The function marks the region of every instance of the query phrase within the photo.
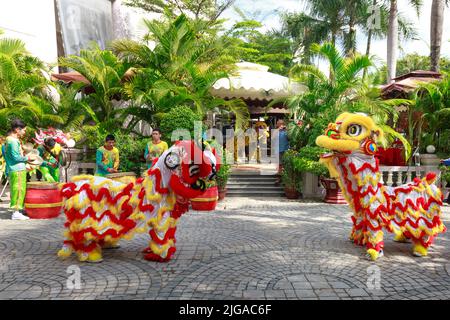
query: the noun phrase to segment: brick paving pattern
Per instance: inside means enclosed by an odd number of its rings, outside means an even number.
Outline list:
[[[439,237],[426,258],[415,258],[410,254],[411,245],[392,242],[392,235],[387,235],[385,243],[385,257],[375,263],[365,260],[365,251],[347,240],[351,227],[349,207],[306,201],[289,201],[283,198],[263,199],[230,198],[219,204],[216,212],[190,212],[182,217],[177,232],[177,252],[171,262],[164,264],[144,260],[140,251],[147,245],[147,235],[141,235],[129,242],[123,241],[120,248],[104,252],[104,261],[99,264],[79,263],[74,256],[62,261],[55,255],[62,245],[63,217],[47,220],[12,221],[2,202],[0,210],[0,299],[222,299],[226,300],[255,299],[450,299],[450,237],[448,232]],[[67,280],[74,266],[81,269],[81,289],[68,289]],[[444,223],[450,226],[450,207],[444,207]],[[380,272],[380,281],[371,282],[371,276]]]

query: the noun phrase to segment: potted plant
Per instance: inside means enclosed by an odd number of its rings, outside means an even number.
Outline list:
[[[216,181],[218,189],[219,197],[219,201],[223,200],[225,197],[227,189],[226,188],[229,177],[231,173],[231,165],[224,163],[222,163],[218,172],[217,171]]]
[[[283,156],[282,162],[283,164],[283,168],[281,172],[281,181],[284,187],[285,194],[288,199],[299,199],[301,192],[301,176],[299,172],[295,170],[294,163],[295,159],[298,155],[297,151],[287,150]]]

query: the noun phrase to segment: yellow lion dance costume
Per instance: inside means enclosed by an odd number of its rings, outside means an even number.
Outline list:
[[[142,178],[127,184],[96,176],[82,176],[74,177],[71,182],[64,185],[61,190],[65,201],[64,210],[67,219],[64,245],[58,253],[59,257],[68,257],[75,251],[80,261],[95,262],[102,262],[102,249],[118,247],[119,239],[131,239],[137,232],[145,232],[149,229],[150,240],[149,247],[144,250],[146,260],[163,262],[168,261],[175,252],[175,234],[178,220],[182,214],[188,211],[189,199],[200,196],[205,190],[206,185],[205,180],[213,179],[218,169],[216,156],[209,150],[203,150],[191,141],[179,141],[160,156],[152,168],[147,171]]]
[[[344,113],[337,118],[336,122],[329,124],[324,135],[317,137],[316,144],[333,152],[322,156],[321,160],[328,168],[332,177],[337,178],[340,187],[353,212],[353,227],[350,238],[358,245],[366,245],[368,258],[375,260],[383,255],[383,227],[389,231],[395,233],[395,240],[404,242],[411,238],[413,245],[413,255],[418,256],[425,256],[436,235],[447,230],[440,219],[442,202],[442,195],[440,189],[434,184],[436,177],[435,173],[430,173],[423,179],[416,178],[412,183],[397,187],[384,186],[380,181],[380,176],[378,160],[374,156],[377,150],[377,140],[382,137],[383,133],[381,129],[375,125],[374,121],[368,115]]]

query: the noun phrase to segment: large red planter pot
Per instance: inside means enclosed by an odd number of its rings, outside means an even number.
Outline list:
[[[324,200],[326,203],[335,204],[347,204],[347,202],[342,193],[342,192],[339,187],[338,182],[334,179],[321,178],[320,181],[326,191],[326,196]]]
[[[284,190],[285,194],[287,199],[291,199],[293,200],[295,199],[299,199],[300,195],[300,194],[295,188],[291,188],[285,187]]]
[[[192,207],[193,210],[202,211],[211,211],[215,210],[217,204],[218,198],[218,192],[217,185],[213,187],[209,188],[199,197],[191,199],[191,203]]]
[[[32,182],[27,184],[27,191],[24,205],[27,215],[32,219],[48,219],[58,217],[61,211],[63,205],[62,201],[63,199],[58,187],[58,183]]]

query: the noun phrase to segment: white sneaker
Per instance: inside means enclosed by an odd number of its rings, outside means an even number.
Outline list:
[[[12,220],[29,220],[30,218],[24,215],[18,211],[15,211],[12,215]]]

